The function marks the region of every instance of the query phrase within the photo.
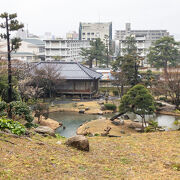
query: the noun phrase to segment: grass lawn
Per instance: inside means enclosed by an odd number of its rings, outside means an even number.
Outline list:
[[[37,135],[32,137],[32,141],[21,138],[16,138],[5,136],[0,136],[0,180],[6,180],[10,179],[14,180],[18,179],[31,180],[48,179],[53,180],[86,179],[90,180],[119,179],[136,179],[145,180],[152,179],[173,180],[180,179],[180,131],[173,131],[171,132],[162,132],[142,134],[135,134],[118,138],[96,137],[89,138],[90,144],[90,152],[83,152],[70,147],[66,147],[64,144],[65,139],[60,139],[49,137],[42,137]],[[13,144],[1,140],[4,139],[11,141]],[[57,141],[61,141],[61,144],[56,144]]]

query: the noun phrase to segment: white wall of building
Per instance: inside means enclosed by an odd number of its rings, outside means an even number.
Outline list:
[[[60,60],[69,61],[82,61],[82,58],[80,54],[81,50],[81,48],[89,48],[90,46],[90,45],[89,41],[71,40],[65,40],[61,39],[59,40],[44,40],[45,42],[45,56],[46,60],[54,60],[55,56],[59,56]]]

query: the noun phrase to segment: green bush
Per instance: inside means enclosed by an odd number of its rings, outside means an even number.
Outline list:
[[[12,100],[15,101],[19,101],[20,100],[20,96],[17,90],[13,88],[12,89]],[[6,87],[3,92],[2,91],[1,97],[3,101],[8,102],[8,87]]]
[[[10,103],[10,106],[12,111],[12,115],[19,116],[25,117],[24,118],[28,123],[28,124],[32,122],[33,120],[33,118],[31,114],[31,110],[30,109],[28,105],[27,107],[27,104],[23,102],[18,101],[14,101]]]
[[[104,105],[107,110],[111,110],[115,111],[116,109],[116,105],[114,104],[104,104]]]
[[[7,116],[7,110],[8,106],[6,102],[2,101],[1,103],[0,101],[0,117],[5,116]]]
[[[114,96],[118,96],[119,94],[117,90],[113,90],[113,94]]]
[[[7,119],[3,117],[4,118],[0,118],[0,129],[8,129],[12,132],[11,133],[18,135],[26,134],[25,133],[26,129],[25,128],[23,125],[16,121],[15,121],[8,119]]]
[[[149,122],[149,126],[148,126],[143,130],[146,132],[153,132],[157,131],[158,126],[158,122],[153,120],[149,120],[148,124]]]

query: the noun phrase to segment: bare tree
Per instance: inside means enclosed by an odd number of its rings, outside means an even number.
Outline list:
[[[177,109],[180,109],[180,77],[180,69],[178,68],[169,68],[166,73],[163,74],[160,78],[156,86],[155,91],[162,94],[168,95],[170,98],[173,104],[175,104]]]
[[[35,86],[31,86],[32,82],[32,79],[28,77],[28,78],[25,79],[20,81],[18,86],[19,86],[18,88],[21,95],[21,97],[23,101],[27,101],[29,99],[34,99],[36,100],[42,96],[44,92],[43,89],[44,88],[40,88],[36,86],[34,87]]]
[[[62,76],[61,75],[61,66],[59,69],[59,65],[57,68],[56,64],[50,64],[48,63],[41,67],[36,66],[36,68],[34,68],[31,74],[32,82],[33,85],[39,87],[39,88],[43,88],[45,93],[47,93],[50,98],[54,96],[56,93],[56,89],[64,80]]]
[[[126,83],[127,85],[125,74],[122,72],[113,72],[113,77],[116,79],[113,81],[113,85],[115,85],[117,87],[118,91],[119,97],[122,97],[124,93],[124,87]]]

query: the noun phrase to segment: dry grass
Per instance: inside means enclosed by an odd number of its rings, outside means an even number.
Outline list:
[[[109,135],[122,136],[126,136],[133,133],[137,133],[138,132],[133,129],[128,127],[132,122],[131,120],[126,120],[124,121],[124,125],[120,125],[118,126],[111,123],[113,122],[108,119],[106,119],[102,118],[102,119],[93,120],[84,124],[77,129],[77,134],[84,134],[84,132],[88,132],[92,134],[99,134],[104,133],[104,129],[108,128],[106,127],[111,127],[111,129],[109,133]],[[122,135],[122,131],[124,132]]]
[[[59,180],[79,179],[77,180],[86,179],[90,180],[119,179],[128,179],[143,180],[154,179],[171,180],[180,179],[180,172],[178,168],[180,161],[180,132],[176,131],[172,132],[163,132],[143,134],[133,134],[130,136],[126,136],[119,138],[95,137],[89,138],[90,144],[90,152],[83,152],[66,146],[62,143],[66,140],[61,138],[62,144],[59,145],[55,143],[60,139],[49,137],[43,138],[40,136],[34,136],[32,141],[17,138],[1,136],[1,140],[4,138],[16,144],[14,145],[0,140],[0,179],[5,180],[10,179],[14,180],[19,179],[29,180],[46,179]],[[37,143],[41,141],[45,144],[44,145]]]
[[[53,107],[50,108],[50,112],[64,111],[69,112],[79,112],[80,109],[84,109],[88,107],[90,109],[86,111],[85,110],[85,114],[96,114],[102,111],[99,109],[101,108],[97,101],[91,101],[89,102],[83,102],[73,103],[61,104],[57,106]],[[109,113],[108,110],[107,113]]]

